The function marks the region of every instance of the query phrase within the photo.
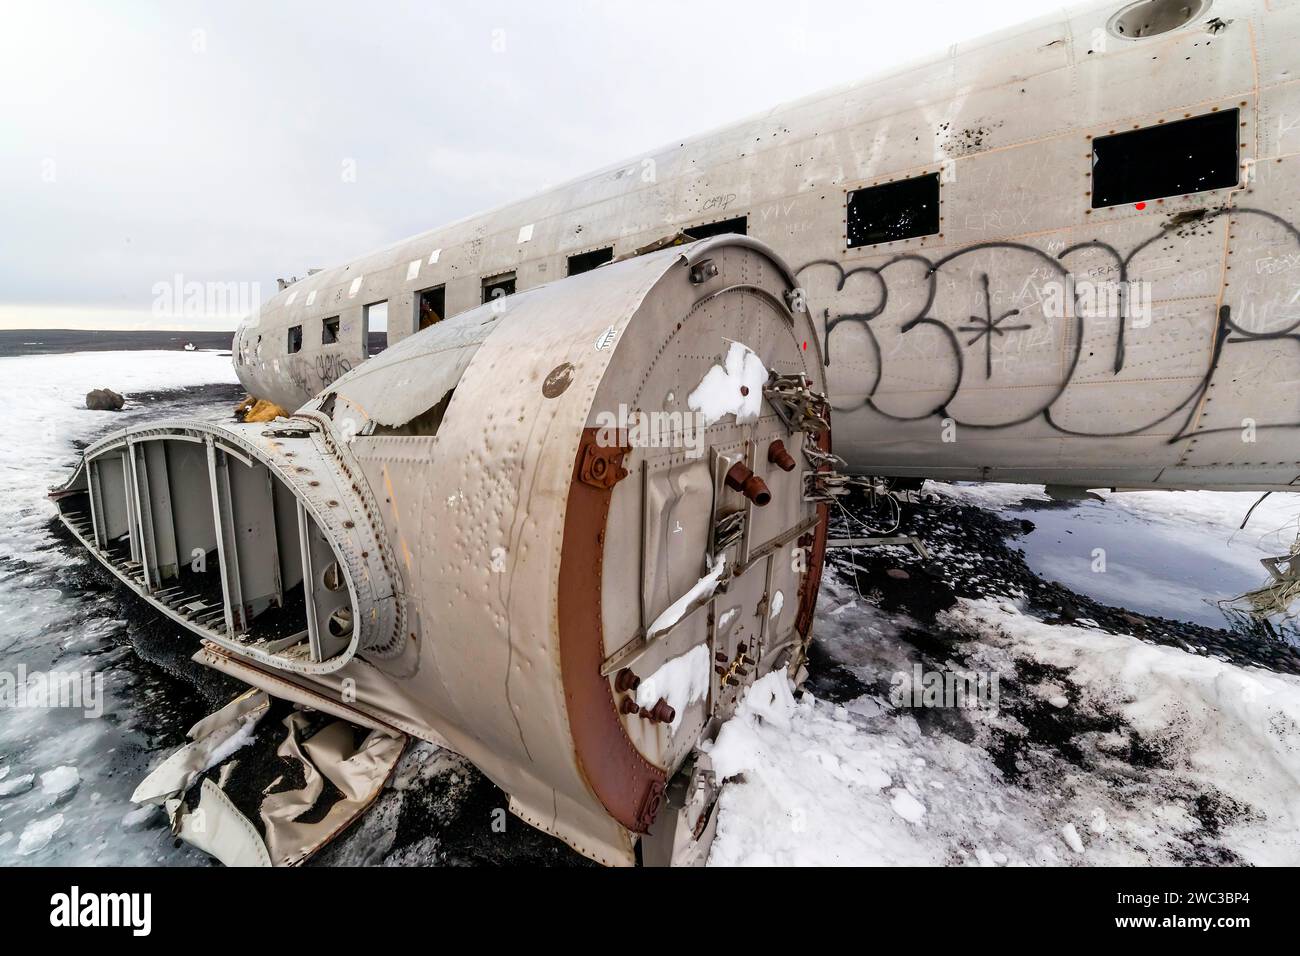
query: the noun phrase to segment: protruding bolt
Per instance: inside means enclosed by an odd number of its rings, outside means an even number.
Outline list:
[[[623,714],[628,715],[635,715],[639,713],[640,709],[633,697],[629,696],[623,699],[620,709]]]
[[[665,699],[661,697],[649,712],[649,718],[660,723],[672,723],[675,718],[675,709],[669,705]]]
[[[770,445],[768,451],[768,461],[786,472],[792,472],[796,467],[796,461],[786,449],[782,440],[776,439]]]
[[[619,692],[627,692],[636,689],[639,685],[640,681],[639,677],[628,668],[622,668],[616,673],[614,688]]]
[[[723,664],[727,663],[729,659],[726,653],[722,651],[718,651],[715,655],[715,660]]]
[[[700,284],[718,275],[718,266],[710,259],[705,259],[693,267],[690,272],[690,281],[694,284]]]
[[[725,483],[728,488],[739,492],[758,506],[765,506],[771,501],[771,493],[763,479],[755,474],[742,462],[737,462],[728,471],[725,478]]]

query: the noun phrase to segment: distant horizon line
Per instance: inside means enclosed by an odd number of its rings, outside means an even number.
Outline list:
[[[109,335],[119,335],[133,333],[148,334],[173,333],[182,338],[185,334],[199,335],[234,335],[234,329],[209,328],[205,329],[162,327],[148,328],[134,327],[130,328],[84,327],[11,327],[0,326],[0,333],[22,333],[41,334],[55,332],[98,333]]]
[[[228,332],[233,334],[245,315],[216,314],[209,317],[200,317],[171,314],[156,314],[148,308],[119,308],[91,305],[1,303],[0,308],[0,331],[104,331],[113,332],[134,331],[157,332]]]

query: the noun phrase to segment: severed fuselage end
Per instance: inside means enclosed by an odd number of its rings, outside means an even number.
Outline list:
[[[411,336],[341,378],[288,418],[242,425],[179,421],[128,429],[90,446],[69,481],[53,492],[63,520],[93,554],[141,597],[203,639],[197,659],[254,689],[190,731],[192,741],[143,782],[136,799],[166,805],[178,833],[229,863],[300,863],[371,803],[409,736],[430,741],[465,755],[509,795],[512,812],[603,864],[696,863],[707,855],[719,785],[701,748],[754,680],[778,669],[797,679],[808,642],[822,561],[833,456],[817,338],[787,266],[753,239],[725,236],[618,262],[489,304]],[[254,739],[301,765],[304,789],[290,800],[242,777],[237,754]],[[309,814],[324,779],[347,798]],[[186,832],[195,818],[221,821],[218,835]]]

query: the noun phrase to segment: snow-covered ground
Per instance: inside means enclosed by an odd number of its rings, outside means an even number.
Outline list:
[[[156,412],[130,401],[120,413],[92,411],[84,406],[86,392],[105,386],[130,398],[130,394],[237,381],[228,352],[130,351],[126,352],[88,352],[11,357],[0,357],[0,408],[5,409],[5,426],[0,432],[0,515],[6,530],[0,538],[0,558],[17,557],[30,562],[62,562],[66,556],[49,550],[48,522],[52,506],[44,498],[50,486],[62,482],[75,458],[74,441],[84,441],[112,427],[123,427]]]
[[[1145,524],[1157,523],[1187,528],[1220,536],[1229,544],[1244,542],[1254,546],[1266,555],[1274,555],[1286,550],[1300,529],[1300,506],[1295,495],[1271,494],[1256,507],[1245,530],[1239,528],[1250,509],[1262,496],[1256,492],[1171,491],[1135,491],[1115,492],[1100,490],[1094,492],[1111,509],[1121,511]],[[923,491],[954,501],[1000,511],[1015,510],[1024,505],[1051,502],[1042,485],[1025,485],[993,482],[978,484],[956,484],[944,482],[927,482]]]
[[[127,797],[156,755],[176,745],[170,734],[183,734],[190,711],[178,711],[176,701],[195,694],[166,686],[166,676],[139,661],[131,646],[121,604],[110,593],[82,591],[75,579],[89,563],[55,538],[50,525],[55,510],[45,496],[49,487],[64,480],[76,459],[78,445],[116,428],[162,414],[210,417],[229,412],[229,402],[173,394],[147,405],[132,400],[132,395],[235,381],[229,356],[211,352],[135,351],[32,355],[0,358],[0,408],[5,409],[5,426],[0,431],[0,688],[10,695],[20,676],[33,688],[53,671],[78,677],[84,707],[11,706],[19,700],[9,695],[0,701],[0,865],[56,863],[94,865],[202,862],[202,856],[187,848],[175,849],[158,820],[142,817]],[[88,411],[84,405],[85,393],[104,386],[128,396],[127,408],[117,413]],[[211,709],[198,701],[199,714]]]
[[[712,754],[719,776],[734,778],[724,788],[710,864],[1161,865],[1191,863],[1297,864],[1300,860],[1300,677],[1240,666],[1209,655],[1102,631],[1081,620],[1072,626],[1036,620],[1015,588],[979,599],[962,598],[928,625],[882,610],[832,571],[824,582],[814,633],[821,648],[872,691],[834,705],[805,692],[797,700],[777,674],[760,681],[719,735]],[[1292,495],[1275,495],[1257,509],[1248,536],[1235,530],[1258,494],[1144,493],[1110,496],[1111,517],[1131,536],[1167,531],[1181,536],[1177,561],[1218,561],[1229,542],[1248,550],[1259,578],[1258,556],[1286,551],[1300,506]],[[934,667],[934,645],[921,649],[928,632],[954,634],[949,669],[999,677],[998,705],[950,711],[937,721],[879,690],[923,661]],[[931,489],[944,499],[1013,515],[1048,498],[1039,487],[1003,485],[943,486]],[[1131,603],[1140,602],[1141,583],[1120,573],[1111,579],[1131,587]],[[1153,581],[1171,575],[1168,565],[1146,569]],[[1029,516],[1076,514],[1080,505]],[[949,563],[973,557],[945,554]]]

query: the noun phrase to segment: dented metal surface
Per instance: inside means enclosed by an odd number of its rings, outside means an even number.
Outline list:
[[[495,313],[460,316],[441,323],[437,337],[413,336],[398,343],[386,351],[379,360],[363,365],[332,390],[339,400],[352,409],[354,425],[359,432],[372,422],[380,426],[400,427],[437,406],[456,385],[481,344],[492,331],[499,316]],[[348,420],[344,415],[335,420]]]
[[[798,670],[807,639],[822,537],[807,538],[826,512],[804,496],[805,475],[819,465],[805,450],[829,439],[824,416],[790,414],[785,387],[821,408],[825,390],[808,312],[790,310],[795,282],[787,266],[751,238],[722,237],[627,260],[518,294],[501,313],[490,304],[414,337],[344,376],[288,418],[252,427],[178,422],[128,430],[98,442],[56,497],[65,521],[130,587],[207,640],[197,659],[296,709],[286,717],[276,753],[304,771],[302,786],[261,796],[251,829],[237,824],[239,769],[194,773],[244,725],[246,703],[215,716],[177,760],[154,773],[140,798],[168,802],[181,833],[198,806],[222,820],[221,840],[199,839],[206,850],[239,862],[294,863],[313,852],[323,828],[349,816],[388,770],[394,741],[411,734],[466,755],[509,795],[513,812],[601,863],[630,864],[659,821],[671,778],[752,681],[774,667]],[[197,587],[201,578],[155,556],[161,529],[192,512],[212,516],[213,532],[200,554],[221,584],[224,608],[194,619],[167,603],[173,588]],[[282,639],[262,632],[294,607],[311,620],[312,595],[344,595],[352,627],[346,646],[307,626]],[[110,460],[126,461],[146,440],[165,452],[153,468],[125,469],[105,503],[92,488]],[[311,713],[369,728],[368,744],[351,753],[342,728],[304,737],[302,723]],[[205,449],[209,480],[161,491],[192,449]],[[301,823],[327,777],[347,799],[317,821]],[[709,662],[718,654],[748,662],[721,678]],[[776,591],[802,595],[797,607],[768,612]]]

